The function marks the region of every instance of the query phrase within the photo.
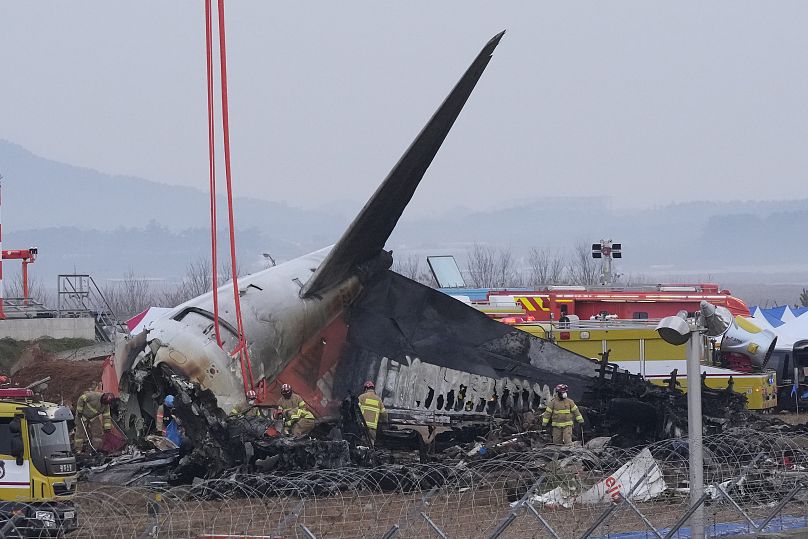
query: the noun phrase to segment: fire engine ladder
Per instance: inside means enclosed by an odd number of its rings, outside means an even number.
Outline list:
[[[92,317],[95,321],[95,329],[96,339],[100,342],[111,342],[115,332],[121,332],[128,333],[128,327],[120,321],[110,306],[107,300],[91,276],[87,274],[63,274],[58,276],[58,309],[59,317]]]

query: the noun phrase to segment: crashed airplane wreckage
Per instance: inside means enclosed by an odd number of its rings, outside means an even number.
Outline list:
[[[323,449],[310,465],[344,464],[353,414],[342,402],[367,379],[374,380],[389,412],[390,426],[379,435],[382,443],[423,446],[453,435],[462,439],[526,410],[537,410],[556,383],[569,383],[571,398],[583,399],[585,390],[593,406],[594,427],[613,428],[614,418],[649,440],[674,427],[662,410],[678,413],[670,398],[642,381],[616,381],[588,359],[500,323],[446,295],[389,271],[393,257],[383,247],[442,143],[481,76],[501,38],[502,32],[489,41],[335,246],[326,248],[240,279],[239,293],[252,370],[262,402],[274,402],[282,383],[290,383],[320,419],[313,435],[328,433],[331,426],[343,427],[339,433],[330,432],[335,447]],[[131,440],[142,440],[153,430],[158,407],[168,393],[176,396],[175,409],[192,447],[182,459],[188,475],[211,475],[241,463],[276,457],[295,449],[289,441],[264,435],[272,420],[231,415],[231,410],[247,408],[243,366],[229,354],[237,340],[234,303],[224,286],[220,294],[219,321],[223,347],[215,339],[212,293],[208,293],[183,304],[119,346],[114,360],[121,391],[119,422]],[[613,398],[624,398],[625,406],[614,405]]]

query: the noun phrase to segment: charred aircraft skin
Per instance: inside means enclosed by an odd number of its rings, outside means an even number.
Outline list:
[[[535,409],[551,396],[551,388],[562,382],[570,384],[572,398],[580,398],[598,366],[592,361],[528,334],[490,319],[484,314],[440,292],[389,271],[381,274],[366,284],[360,297],[349,309],[347,343],[335,375],[335,392],[344,394],[361,385],[363,379],[374,380],[378,391],[393,416],[410,419],[423,418],[446,425],[469,417],[499,415],[508,417],[511,413]]]
[[[218,400],[220,408],[228,412],[246,406],[240,362],[229,354],[236,344],[233,288],[226,285],[219,289],[219,325],[224,347],[218,345],[215,337],[212,293],[206,294],[177,307],[165,317],[154,322],[145,334],[128,342],[116,355],[116,366],[127,405],[124,423],[142,434],[153,422],[153,412],[168,392],[149,383],[154,372],[171,372],[214,394]],[[300,298],[300,283],[309,277],[328,251],[324,249],[314,253],[240,279],[240,297],[245,331],[252,360],[254,379],[274,379],[317,331],[326,326],[356,298],[361,290],[361,284],[357,276],[353,276],[316,298]],[[137,406],[127,404],[131,396],[137,396]]]

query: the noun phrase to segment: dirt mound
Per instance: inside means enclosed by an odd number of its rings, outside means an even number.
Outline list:
[[[100,382],[104,361],[74,361],[54,359],[50,354],[35,347],[30,350],[30,355],[22,360],[19,370],[12,376],[13,382],[21,387],[49,376],[48,388],[44,391],[43,396],[48,401],[67,404],[73,407],[80,395]]]

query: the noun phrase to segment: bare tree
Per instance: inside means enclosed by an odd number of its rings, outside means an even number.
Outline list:
[[[804,307],[808,307],[808,289],[804,288],[803,288],[799,297],[799,301],[800,305]]]
[[[565,268],[566,264],[563,256],[558,253],[553,253],[545,249],[540,249],[535,247],[530,250],[528,261],[530,270],[530,274],[528,278],[530,284],[535,285],[560,284],[565,280]]]
[[[406,257],[394,257],[394,261],[392,269],[395,272],[405,277],[420,283],[435,288],[437,284],[431,272],[421,263],[421,259],[418,255],[412,254]]]
[[[599,265],[591,256],[591,246],[584,243],[578,243],[567,260],[567,272],[570,283],[576,285],[594,285],[599,283],[601,272]]]
[[[480,288],[493,286],[495,271],[495,249],[489,246],[484,246],[475,243],[468,255],[468,270],[471,282],[474,287]]]
[[[159,296],[159,303],[164,306],[173,307],[212,291],[213,278],[211,260],[206,257],[200,257],[195,261],[188,264],[185,275],[178,285],[165,288]],[[218,287],[232,281],[233,274],[230,261],[226,260],[221,265],[217,275]],[[242,275],[241,269],[237,266],[237,277]]]
[[[137,276],[131,268],[124,276],[121,281],[110,283],[103,287],[102,292],[114,314],[120,319],[128,319],[152,306],[157,302],[151,281],[142,276]],[[97,304],[94,308],[104,310],[106,306]]]
[[[629,274],[622,276],[622,280],[625,286],[637,286],[650,283],[649,278],[644,274],[638,273],[640,274]]]
[[[29,298],[46,306],[52,305],[53,301],[52,292],[45,287],[42,281],[35,276],[29,273],[28,278],[28,284]],[[24,288],[23,284],[22,273],[19,273],[15,273],[11,279],[6,279],[3,281],[4,287],[4,297],[8,299],[24,298]]]
[[[515,259],[510,248],[495,249],[494,247],[475,244],[468,255],[468,270],[473,286],[480,288],[497,288],[521,286],[523,279],[517,267]]]
[[[203,257],[199,257],[196,261],[190,262],[187,267],[186,272],[179,286],[185,296],[189,299],[211,291],[212,289],[212,268],[210,259]]]
[[[226,283],[232,280],[233,278],[232,264],[230,259],[226,259],[220,264],[218,274],[218,285],[221,286]],[[243,274],[242,268],[237,262],[235,276],[240,278]],[[207,264],[210,266],[210,263]]]

